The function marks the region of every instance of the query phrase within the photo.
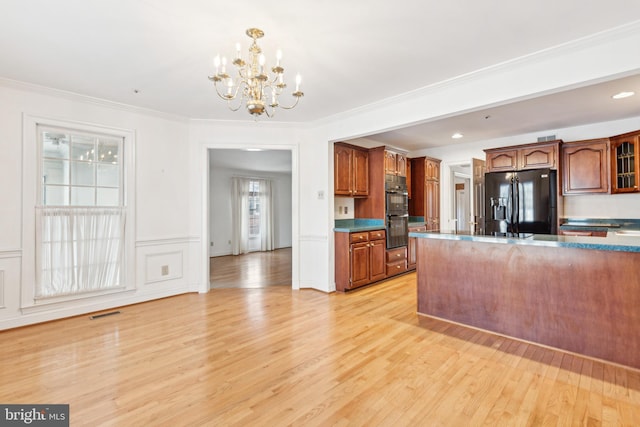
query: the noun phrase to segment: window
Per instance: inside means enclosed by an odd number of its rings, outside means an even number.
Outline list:
[[[124,204],[123,171],[122,157],[124,137],[96,134],[72,129],[37,126],[40,170],[39,204],[36,208],[37,272],[35,298],[46,298],[116,289],[123,286],[123,268],[125,245],[124,235],[126,212]]]
[[[40,132],[42,156],[42,179],[41,200],[43,206],[118,206],[122,204],[121,184],[122,178],[121,155],[123,139],[110,136],[88,135],[63,129],[41,128]]]
[[[273,250],[273,208],[272,185],[271,180],[256,178],[232,177],[232,186],[232,254],[237,255],[253,251],[268,251]]]
[[[249,183],[249,237],[260,237],[260,181],[251,180]]]

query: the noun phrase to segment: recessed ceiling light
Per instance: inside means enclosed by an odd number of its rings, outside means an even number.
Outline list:
[[[624,92],[620,92],[612,96],[613,99],[620,99],[629,97],[634,95],[636,93],[632,91],[622,91]]]
[[[455,133],[450,137],[454,139],[459,139],[463,137],[463,134],[462,134],[458,132]]]

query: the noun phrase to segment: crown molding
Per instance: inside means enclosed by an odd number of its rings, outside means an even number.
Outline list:
[[[70,101],[82,103],[105,108],[137,114],[141,114],[158,118],[186,123],[190,118],[174,114],[117,102],[63,90],[48,87],[26,82],[0,77],[0,86],[18,90],[26,91],[57,98],[62,98]]]

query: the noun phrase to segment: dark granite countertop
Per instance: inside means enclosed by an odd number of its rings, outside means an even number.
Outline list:
[[[478,242],[535,246],[556,247],[562,247],[609,251],[634,252],[640,252],[640,230],[635,229],[628,229],[610,230],[605,237],[552,235],[534,234],[528,235],[522,238],[504,237],[500,237],[485,235],[459,234],[454,232],[410,232],[409,237],[452,240],[458,240]]]
[[[359,218],[357,219],[349,219],[335,220],[334,232],[355,232],[377,230],[384,229],[385,225],[384,220],[380,219],[363,219]]]

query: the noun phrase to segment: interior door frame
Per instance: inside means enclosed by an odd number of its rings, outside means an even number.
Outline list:
[[[247,144],[207,143],[200,146],[200,179],[202,191],[201,199],[202,203],[201,212],[200,259],[202,260],[198,293],[209,293],[209,250],[210,230],[209,226],[210,210],[210,194],[209,151],[215,149],[249,149],[276,150],[291,150],[291,164],[292,168],[291,175],[292,189],[291,201],[292,215],[292,289],[296,290],[300,289],[300,282],[299,229],[299,218],[298,214],[299,196],[299,184],[298,146],[294,144]]]

